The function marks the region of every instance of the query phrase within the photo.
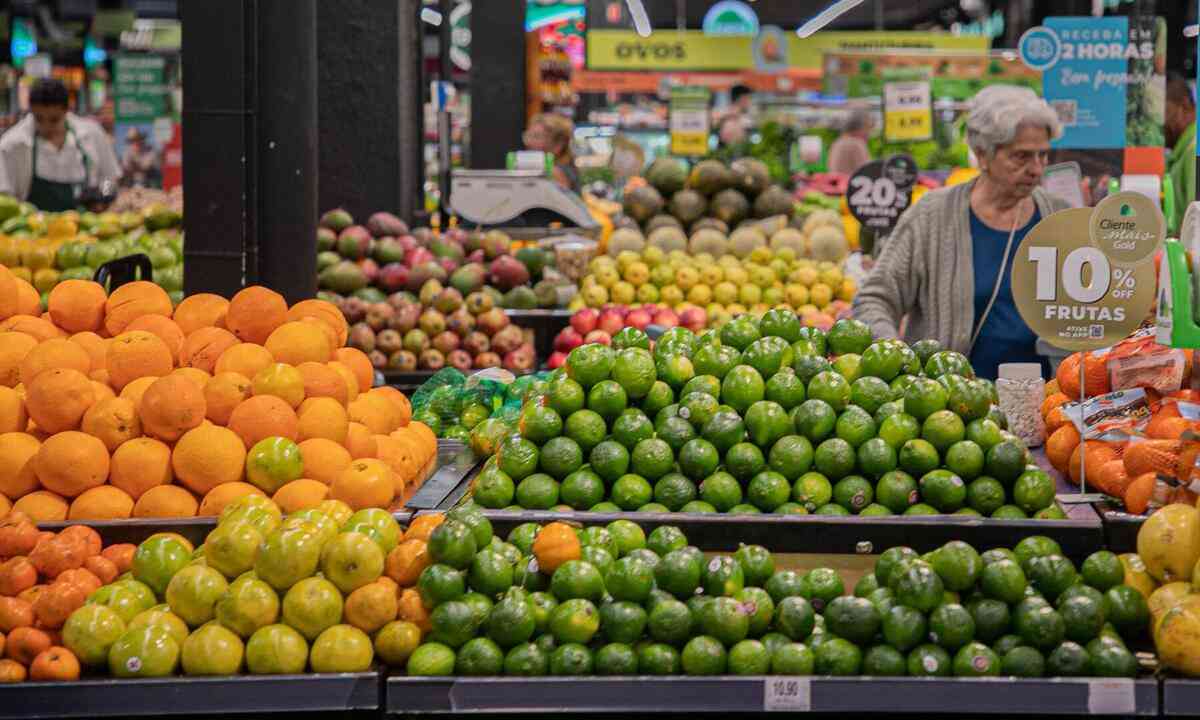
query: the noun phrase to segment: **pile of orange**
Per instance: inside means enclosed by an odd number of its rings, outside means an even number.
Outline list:
[[[8,269],[0,264],[0,517],[12,507],[38,522],[216,515],[232,500],[248,494],[270,495],[288,512],[310,508],[331,497],[356,508],[401,506],[436,464],[436,436],[425,424],[411,421],[409,400],[393,387],[372,388],[373,370],[365,353],[345,346],[349,329],[337,306],[321,300],[304,300],[289,307],[282,296],[264,287],[247,287],[228,300],[213,294],[191,295],[174,308],[166,292],[150,282],[131,282],[107,295],[101,284],[76,279],[58,284],[49,295],[45,313]],[[304,466],[300,477],[267,493],[247,476],[247,454],[260,440],[279,437],[297,445]]]
[[[81,671],[79,659],[62,643],[61,628],[70,614],[83,605],[90,594],[130,568],[135,547],[129,544],[113,545],[102,550],[100,535],[86,526],[71,526],[58,533],[39,532],[32,520],[21,513],[15,511],[0,519],[0,659],[0,683],[26,680],[77,680]]]

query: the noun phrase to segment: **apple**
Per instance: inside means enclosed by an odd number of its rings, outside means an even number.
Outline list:
[[[321,555],[321,533],[312,523],[303,522],[297,526],[278,528],[267,535],[259,550],[254,566],[255,573],[277,591],[284,591],[303,579],[312,576],[317,570]]]
[[[707,322],[707,314],[702,308],[696,307],[690,307],[683,310],[679,315],[679,324],[696,333],[698,333],[705,329]]]
[[[637,309],[629,313],[625,320],[627,325],[643,330],[651,324],[652,318],[649,312],[643,309]]]
[[[667,309],[661,309],[653,315],[652,324],[658,325],[667,328],[675,327],[679,325],[679,317],[673,310]]]
[[[603,330],[598,330],[591,331],[584,339],[585,344],[597,343],[605,345],[611,345],[611,335]]]
[[[583,343],[583,336],[587,334],[579,332],[573,327],[568,327],[559,333],[554,342],[554,350],[566,353]]]
[[[555,351],[548,357],[547,364],[548,368],[552,370],[560,367],[566,362],[567,353],[562,351]]]
[[[602,312],[599,317],[597,322],[596,329],[600,330],[611,336],[620,331],[626,325],[626,318],[620,311],[610,308]]]
[[[570,327],[574,329],[581,337],[596,329],[599,318],[599,314],[595,309],[589,308],[582,308],[570,317]]]
[[[379,578],[384,569],[385,555],[381,546],[365,534],[357,532],[343,532],[328,543],[322,552],[321,567],[325,577],[336,585],[338,589],[347,594],[360,587]]]

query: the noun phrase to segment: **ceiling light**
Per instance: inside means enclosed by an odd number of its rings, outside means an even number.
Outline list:
[[[649,37],[652,32],[651,25],[648,16],[641,0],[626,0],[626,4],[632,17],[635,29],[638,35],[642,37]]]
[[[798,28],[797,35],[803,39],[811,36],[848,11],[862,4],[865,0],[839,0]]]

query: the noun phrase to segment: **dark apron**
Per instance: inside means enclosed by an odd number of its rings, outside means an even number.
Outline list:
[[[75,209],[78,205],[78,200],[88,179],[89,171],[89,160],[73,130],[68,125],[67,134],[74,143],[79,152],[83,162],[84,172],[82,181],[78,183],[58,182],[45,179],[38,175],[38,148],[39,138],[35,130],[32,154],[32,178],[27,201],[40,210],[52,212],[60,212]]]

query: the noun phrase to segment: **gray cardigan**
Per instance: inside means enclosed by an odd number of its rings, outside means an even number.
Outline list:
[[[853,302],[854,316],[869,325],[877,338],[897,338],[902,317],[909,316],[904,339],[909,342],[929,338],[936,339],[946,348],[969,354],[974,325],[974,278],[969,199],[973,182],[929,192],[903,214],[893,232],[886,241],[874,267]],[[1037,187],[1032,195],[1043,218],[1068,206],[1060,200]]]

